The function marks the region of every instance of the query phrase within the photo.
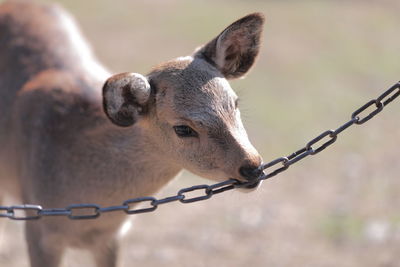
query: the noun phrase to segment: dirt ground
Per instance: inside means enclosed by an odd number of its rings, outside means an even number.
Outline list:
[[[181,0],[157,1],[88,1],[59,1],[75,15],[101,61],[114,72],[130,71],[145,73],[158,62],[190,53],[194,48],[209,40],[233,20],[254,11],[264,12],[267,18],[263,45],[258,63],[246,79],[232,82],[232,86],[240,94],[243,119],[251,139],[266,161],[291,153],[325,130],[338,127],[349,119],[352,112],[400,79],[399,47],[400,5],[397,1],[188,1]],[[277,177],[263,183],[259,190],[248,194],[231,191],[216,196],[209,200],[191,204],[175,203],[163,206],[153,213],[134,216],[132,229],[122,241],[120,266],[152,266],[199,267],[207,266],[258,267],[264,266],[281,267],[299,266],[320,267],[400,267],[400,160],[398,154],[400,131],[399,111],[400,103],[399,99],[386,107],[382,113],[366,124],[353,127],[339,136],[338,141],[324,152],[308,158]],[[0,267],[28,267],[27,253],[23,235],[23,223],[2,219],[0,225]],[[185,172],[156,196],[170,196],[182,187],[210,182]],[[68,251],[62,266],[94,266],[90,258],[81,251]]]

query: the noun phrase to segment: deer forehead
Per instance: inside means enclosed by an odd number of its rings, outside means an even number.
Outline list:
[[[172,110],[175,115],[207,125],[214,124],[218,121],[234,121],[236,118],[236,111],[235,103],[237,96],[227,81],[218,70],[203,59],[188,57],[176,59],[159,66],[149,75],[153,85],[157,87],[158,94],[157,99],[158,104],[167,109]]]

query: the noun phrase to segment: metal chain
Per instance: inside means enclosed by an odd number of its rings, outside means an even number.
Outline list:
[[[337,140],[338,135],[354,124],[360,125],[366,122],[382,111],[384,107],[400,95],[400,82],[398,82],[378,97],[378,98],[371,100],[352,113],[350,120],[335,130],[329,130],[325,131],[307,143],[304,147],[285,157],[280,157],[268,163],[265,163],[258,169],[264,173],[255,180],[247,182],[243,182],[233,179],[210,185],[197,185],[182,189],[175,195],[159,199],[152,197],[144,197],[129,199],[123,202],[122,205],[105,207],[94,204],[76,204],[68,206],[65,208],[45,209],[38,205],[28,205],[0,206],[0,217],[8,218],[14,220],[36,220],[43,217],[54,216],[63,216],[74,220],[98,218],[102,213],[117,212],[123,211],[127,214],[136,214],[150,212],[154,211],[160,205],[178,201],[182,203],[190,203],[208,199],[217,194],[237,188],[249,187],[263,180],[269,179],[286,170],[292,165],[302,160],[308,156],[317,154],[331,145]],[[200,190],[201,194],[199,196],[189,197],[188,193]],[[134,204],[140,204],[146,203],[147,207],[133,208]],[[24,211],[25,215],[17,215],[18,211]],[[372,107],[373,111],[366,111]],[[269,170],[273,167],[277,168],[274,170]],[[320,146],[316,144],[323,142]]]

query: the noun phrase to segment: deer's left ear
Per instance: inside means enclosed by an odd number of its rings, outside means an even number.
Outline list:
[[[244,75],[251,67],[255,61],[259,51],[261,35],[263,29],[264,17],[261,13],[252,13],[240,19],[229,26],[220,34],[217,37],[201,48],[196,52],[196,56],[204,57],[208,61],[219,69],[222,74],[228,79],[238,78]]]

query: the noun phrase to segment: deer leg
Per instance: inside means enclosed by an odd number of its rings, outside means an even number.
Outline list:
[[[118,240],[113,236],[107,238],[103,237],[100,237],[97,241],[95,246],[91,248],[91,251],[94,257],[96,264],[97,267],[116,267],[117,265],[118,249]]]
[[[42,222],[31,222],[27,221],[25,225],[25,231],[26,239],[28,244],[28,248],[31,267],[58,267],[61,261],[63,252],[65,247],[62,243],[62,238],[56,238],[56,234],[48,232],[43,225],[38,224]]]

